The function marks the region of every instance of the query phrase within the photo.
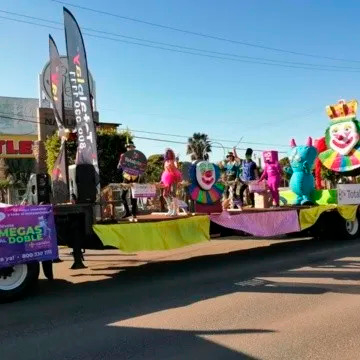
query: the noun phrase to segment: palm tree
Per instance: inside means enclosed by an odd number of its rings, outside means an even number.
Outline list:
[[[194,161],[208,160],[209,158],[209,154],[207,154],[211,152],[211,146],[210,141],[208,135],[207,135],[203,133],[194,133],[193,136],[188,139],[187,150],[187,155],[191,155],[191,160]]]

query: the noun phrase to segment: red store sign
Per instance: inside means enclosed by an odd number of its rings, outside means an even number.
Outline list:
[[[33,149],[34,140],[36,140],[36,136],[10,136],[12,137],[6,136],[0,136],[0,158],[34,158]]]

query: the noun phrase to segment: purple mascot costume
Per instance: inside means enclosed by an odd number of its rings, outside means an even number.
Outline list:
[[[267,184],[272,196],[273,201],[274,201],[276,206],[279,206],[279,193],[278,189],[280,185],[282,170],[280,165],[278,161],[278,151],[264,151],[263,156],[265,167],[263,173],[259,180],[259,182],[267,178]]]

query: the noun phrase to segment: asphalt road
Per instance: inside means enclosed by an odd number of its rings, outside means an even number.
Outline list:
[[[133,359],[282,359],[286,360],[307,359],[355,360],[360,358],[360,242],[353,242],[290,244],[286,246],[174,263],[153,264],[121,272],[106,280],[74,284],[61,280],[50,283],[43,280],[37,295],[17,303],[0,305],[0,360]]]

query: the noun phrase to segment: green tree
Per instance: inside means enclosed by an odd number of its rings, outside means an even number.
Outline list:
[[[281,159],[280,158],[279,162],[282,169],[283,169],[282,176],[283,179],[289,181],[291,177],[291,174],[285,170],[288,168],[290,168],[290,162],[288,157],[285,157]]]
[[[145,174],[145,182],[150,183],[159,182],[161,178],[161,175],[163,171],[164,167],[164,159],[163,155],[155,154],[148,157],[148,159],[147,168]]]
[[[120,154],[126,152],[125,146],[128,139],[129,138],[128,133],[119,133],[114,130],[98,130],[97,143],[100,177],[100,183],[102,187],[106,186],[110,183],[118,183],[122,181],[122,176],[120,172],[117,168],[118,163]]]
[[[59,137],[55,134],[49,137],[48,137],[45,143],[46,153],[46,161],[48,172],[50,175],[54,167],[55,162],[59,153],[61,143]],[[76,141],[69,140],[66,144],[67,156],[68,160],[68,164],[71,165],[75,163],[75,160],[77,145]]]
[[[321,178],[330,182],[331,189],[332,188],[336,188],[336,186],[339,181],[343,176],[329,169],[328,169],[322,165],[321,166]]]
[[[100,176],[100,184],[102,188],[110,183],[122,182],[122,178],[121,174],[117,168],[120,154],[125,152],[126,150],[125,146],[127,141],[132,140],[132,135],[128,132],[123,132],[119,133],[115,130],[111,129],[97,129],[97,146],[99,166]],[[60,138],[55,134],[47,139],[45,144],[47,152],[47,167],[49,174],[53,170],[54,164],[59,153],[60,145]],[[67,141],[67,148],[69,165],[74,164],[75,160],[77,146],[76,141]]]
[[[192,161],[207,160],[209,159],[209,153],[212,151],[210,141],[208,135],[203,133],[194,133],[193,136],[188,139],[187,150],[187,155],[190,155]]]

